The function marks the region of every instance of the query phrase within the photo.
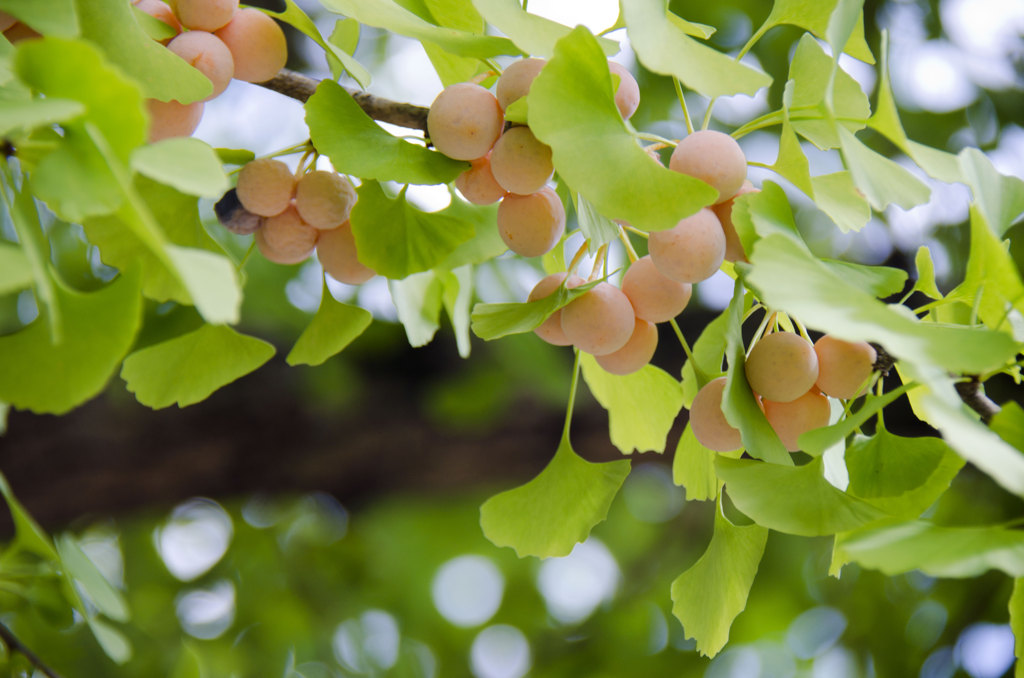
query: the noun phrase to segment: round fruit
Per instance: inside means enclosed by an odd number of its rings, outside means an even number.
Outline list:
[[[609,354],[597,356],[596,361],[605,371],[618,375],[626,375],[638,371],[648,364],[653,357],[658,343],[658,332],[654,323],[636,317],[632,335],[623,347]]]
[[[217,37],[213,33],[197,30],[192,30],[180,34],[169,42],[167,47],[208,78],[213,85],[213,91],[203,101],[212,99],[224,91],[230,82],[234,72],[234,62],[230,49]]]
[[[509,129],[496,142],[490,155],[491,172],[498,183],[509,192],[524,195],[539,191],[553,175],[552,155],[550,147],[540,142],[526,126],[517,126]]]
[[[356,191],[345,177],[335,172],[320,170],[316,170],[305,174],[295,185],[295,206],[304,221],[315,228],[324,229],[336,228],[348,219],[352,208],[357,199]]]
[[[559,309],[552,314],[540,325],[534,329],[535,334],[547,343],[558,346],[566,346],[572,343],[565,335],[561,325],[561,317],[562,309]],[[527,301],[534,301],[545,298],[553,294],[566,278],[568,273],[562,272],[549,275],[539,281],[529,293]],[[568,280],[567,287],[575,287],[584,283],[583,279],[574,275]]]
[[[680,220],[676,226],[667,230],[651,232],[648,240],[649,254],[656,267],[664,275],[679,282],[693,283],[705,280],[716,272],[723,262],[725,253],[725,235],[719,220],[709,208],[703,208],[695,214]]]
[[[746,176],[747,168],[745,155],[737,142],[727,134],[712,130],[703,130],[694,132],[681,140],[672,153],[669,164],[670,169],[700,179],[720,192],[715,204],[724,202],[734,196],[739,190]]]
[[[814,385],[818,377],[818,360],[812,344],[801,336],[791,332],[777,332],[761,338],[751,351],[746,361],[745,368],[746,377],[752,390],[767,400],[779,403],[793,401],[807,393]]]
[[[362,284],[374,276],[375,272],[358,260],[355,242],[350,223],[347,221],[336,228],[320,232],[316,245],[317,257],[326,272],[340,282],[352,285]]]
[[[239,0],[175,0],[174,6],[176,14],[182,25],[194,30],[199,30],[212,32],[222,27],[228,23],[238,8]]]
[[[291,170],[284,162],[270,158],[261,158],[251,161],[243,166],[239,174],[237,182],[238,199],[248,211],[261,216],[268,217],[280,214],[288,208],[295,190],[295,180]]]
[[[150,98],[146,103],[150,121],[148,140],[153,142],[172,137],[186,137],[191,135],[199,125],[203,114],[204,103],[199,101],[184,105],[174,101],[164,102]]]
[[[813,389],[791,402],[778,402],[767,399],[763,401],[765,416],[785,447],[792,452],[800,449],[798,441],[799,436],[808,431],[828,425],[831,412],[828,397]]]
[[[873,371],[873,366],[877,358],[876,350],[865,341],[850,342],[826,334],[815,341],[814,348],[818,361],[819,371],[815,386],[828,396],[844,399],[855,398],[862,394]]]
[[[489,154],[481,158],[471,161],[471,167],[459,175],[455,181],[455,186],[469,202],[478,205],[487,205],[492,204],[503,198],[508,193],[495,179],[492,173]]]
[[[262,255],[272,262],[282,264],[293,264],[301,262],[308,258],[314,251],[320,231],[304,222],[292,205],[280,214],[266,218],[263,227],[255,232],[255,240]]]
[[[286,38],[280,26],[269,16],[254,8],[245,8],[236,12],[229,22],[215,32],[216,36],[224,42],[233,56],[235,68],[234,78],[253,83],[264,82],[274,77],[286,65],[288,54]]]
[[[601,282],[563,308],[561,322],[566,338],[582,351],[598,356],[615,352],[624,346],[629,340],[635,328],[635,315],[627,297],[619,289],[607,282]]]
[[[639,259],[631,265],[623,276],[621,288],[632,304],[637,317],[654,323],[665,322],[674,318],[686,307],[691,296],[692,285],[668,278],[659,271],[649,255]]]
[[[639,106],[640,94],[638,83],[629,71],[619,63],[609,61],[610,72],[619,76],[620,80],[615,92],[615,104],[624,119],[629,119]]]
[[[692,403],[689,414],[690,427],[697,440],[706,448],[720,452],[735,450],[743,447],[740,431],[729,424],[722,409],[722,399],[727,377],[723,376],[712,380],[699,390]]]
[[[547,62],[540,58],[527,58],[511,63],[502,73],[496,83],[495,89],[496,97],[502,109],[507,109],[510,104],[527,94],[532,82]]]
[[[170,6],[161,0],[136,0],[133,4],[139,10],[165,23],[177,33],[181,33],[181,25]],[[169,42],[170,37],[161,42]]]
[[[527,195],[508,194],[499,205],[497,215],[497,223],[500,236],[510,250],[522,256],[531,257],[543,255],[552,249],[564,234],[566,214],[561,201],[553,189],[546,187],[537,192]]]
[[[429,110],[427,119],[428,135],[437,150],[449,157],[460,160],[472,160],[484,157],[501,135],[504,120],[502,110],[496,98],[486,88],[470,83],[459,83],[447,87],[436,97]]]

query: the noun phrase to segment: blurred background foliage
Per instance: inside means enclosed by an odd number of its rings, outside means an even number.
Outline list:
[[[494,436],[513,436],[517,418],[539,427],[536,410],[557,421],[566,397],[571,355],[527,336],[474,344],[471,362],[460,362],[446,327],[427,349],[410,350],[381,279],[357,289],[331,283],[331,294],[363,304],[380,320],[345,352],[316,369],[273,367],[262,381],[243,380],[193,408],[217,416],[232,410],[242,422],[278,416],[277,427],[315,428],[332,441],[340,463],[365,416],[383,430],[422,423],[430,434],[404,451],[430,460],[439,448],[469,441],[476,467],[494,465],[493,474],[459,474],[459,459],[447,456],[428,481],[409,476],[409,465],[363,442],[359,450],[385,479],[357,490],[325,479],[322,487],[250,480],[233,465],[181,468],[186,479],[219,475],[224,482],[192,485],[208,499],[157,492],[112,504],[89,483],[75,484],[76,464],[55,464],[64,447],[28,444],[43,429],[64,429],[68,441],[107,441],[74,415],[58,420],[12,412],[7,438],[0,438],[0,464],[28,508],[52,534],[71,533],[88,556],[125,598],[132,618],[115,625],[131,643],[131,660],[116,666],[77,615],[69,615],[52,579],[7,566],[0,575],[0,620],[64,676],[279,676],[283,678],[351,676],[518,678],[522,676],[601,676],[816,677],[897,676],[994,678],[1012,673],[1013,643],[1005,612],[1012,582],[994,573],[969,581],[936,580],[917,574],[890,578],[849,565],[838,579],[827,576],[831,543],[772,534],[745,612],[735,622],[727,649],[712,661],[698,655],[671,613],[669,583],[700,556],[710,538],[712,505],[685,501],[669,470],[677,429],[664,456],[641,456],[605,523],[567,558],[537,562],[491,546],[480,533],[477,508],[485,497],[534,475],[557,445],[557,424],[545,445],[522,444],[525,466],[488,458]],[[870,0],[864,4],[867,39],[877,55],[883,29],[889,32],[894,88],[909,137],[954,152],[969,144],[983,148],[1001,171],[1024,177],[1024,6],[1018,0]],[[807,201],[791,191],[799,225],[818,254],[908,268],[919,245],[929,246],[944,290],[960,281],[966,258],[967,191],[935,183],[931,202],[908,212],[893,206],[857,234],[841,234]],[[247,263],[243,329],[287,350],[319,303],[322,276],[317,263],[282,268],[255,258]],[[212,144],[269,152],[304,139],[301,107],[278,96],[238,82],[212,104],[197,135]],[[365,28],[357,55],[376,75],[376,92],[426,105],[439,88],[421,49],[412,42]],[[711,124],[728,129],[778,106],[798,30],[782,26],[769,32],[748,56],[777,78],[767,94],[718,101]],[[966,467],[932,513],[948,525],[981,516],[991,522],[1019,518],[1021,503]],[[736,52],[771,8],[764,0],[672,1],[674,13],[720,28],[710,42],[722,50]],[[95,288],[112,275],[78,227],[51,219],[47,226],[56,267],[75,288]],[[677,138],[686,131],[670,80],[642,71],[627,51],[621,58],[638,76],[644,98],[633,122],[635,128]],[[477,296],[486,301],[521,299],[540,275],[529,263],[504,259],[477,271]],[[701,284],[681,323],[692,340],[728,299],[732,284],[716,278]],[[140,346],[199,326],[194,309],[152,304]],[[87,406],[88,417],[143,417],[143,409],[115,382],[98,403]],[[35,317],[31,294],[0,295],[0,334],[16,330]],[[292,34],[293,67],[324,78],[323,58],[304,37]],[[772,132],[757,132],[742,140],[750,160],[771,164],[777,146]],[[574,436],[606,435],[596,403],[584,396]],[[584,18],[605,4],[530,1],[531,10]],[[258,457],[280,465],[282,477],[302,459],[301,441]],[[0,669],[15,677],[34,675],[24,656],[0,653]],[[676,374],[683,358],[666,336],[655,362]],[[212,218],[207,230],[240,258],[249,243],[219,230]],[[870,93],[878,76],[871,66],[842,61]],[[808,149],[814,175],[834,170],[838,157]],[[328,35],[335,19],[310,1],[303,4]],[[204,423],[181,434],[200,448],[212,430]],[[114,438],[127,454],[146,455],[150,449]],[[583,456],[605,458],[609,451],[576,444]],[[882,152],[893,152],[879,136],[864,139]],[[706,103],[694,97],[688,108],[699,119]],[[438,197],[427,192],[413,197],[429,207]],[[752,168],[755,184],[775,175]],[[998,400],[1022,397],[1006,385]],[[401,3],[416,11],[427,5],[409,0]]]

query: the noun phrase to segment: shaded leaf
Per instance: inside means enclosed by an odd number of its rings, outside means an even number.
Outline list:
[[[6,136],[16,130],[30,130],[36,127],[49,125],[75,119],[83,114],[86,110],[83,103],[72,99],[47,98],[45,99],[31,99],[23,101],[15,101],[5,100],[0,108],[0,135]]]
[[[414,347],[424,346],[430,342],[440,327],[440,313],[443,305],[444,285],[433,270],[410,275],[402,280],[389,281],[389,287],[399,320],[403,325],[410,345]]]
[[[179,137],[164,140],[138,148],[132,154],[131,167],[138,172],[189,195],[219,199],[230,187],[219,158],[212,148],[204,142],[190,137]]]
[[[110,584],[94,563],[89,558],[71,535],[62,533],[56,540],[56,547],[63,567],[68,578],[77,582],[99,612],[116,621],[127,622],[130,617],[128,606],[122,594]]]
[[[354,306],[346,305],[335,300],[325,285],[323,289],[319,309],[309,324],[299,337],[286,358],[288,365],[319,365],[343,350],[366,330],[372,322],[372,314],[367,310]]]

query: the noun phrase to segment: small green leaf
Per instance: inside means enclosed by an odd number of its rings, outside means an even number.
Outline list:
[[[612,219],[622,219],[643,230],[661,230],[669,228],[714,200],[716,191],[697,179],[666,169],[647,155],[627,128],[615,106],[610,76],[606,60],[593,36],[583,26],[578,28],[557,43],[555,54],[533,82],[528,95],[530,126],[536,137],[552,148],[553,165],[567,184],[585,198],[601,213]]]
[[[776,160],[771,169],[787,179],[808,196],[815,197],[811,181],[809,162],[794,131],[789,115],[783,110],[783,121],[780,133],[779,148]],[[792,86],[792,81],[787,84],[787,88]]]
[[[358,44],[360,33],[360,26],[359,22],[353,19],[339,19],[335,24],[334,28],[331,34],[328,38],[328,42],[350,55],[354,54]],[[337,78],[339,74],[334,76]]]
[[[925,521],[914,521],[900,524],[865,528],[846,534],[836,536],[834,561],[855,562],[890,576],[917,569],[933,577],[960,578],[975,577],[990,569],[999,570],[1013,577],[1024,577],[1024,531],[999,527],[941,527]]]
[[[1024,453],[1024,408],[1013,400],[1001,405],[1001,410],[991,420],[990,427],[1005,441]]]
[[[695,639],[698,652],[709,657],[716,655],[727,643],[732,622],[744,610],[767,540],[768,530],[758,525],[738,526],[731,523],[723,514],[720,505],[716,511],[712,539],[706,551],[697,562],[673,581],[671,588],[674,615],[682,623],[686,637]]]
[[[845,459],[850,479],[848,490],[850,494],[861,498],[891,515],[906,519],[916,518],[936,501],[949,485],[965,462],[941,438],[933,437],[906,438],[894,435],[882,428],[873,437],[860,440],[846,450]]]
[[[838,129],[843,156],[850,171],[855,184],[865,195],[873,208],[880,211],[885,209],[890,204],[895,204],[906,209],[928,202],[931,194],[930,188],[907,170],[893,161],[867,147],[845,128],[840,126]]]
[[[833,51],[834,59],[837,63],[840,53],[851,38],[858,24],[859,24],[863,35],[863,6],[864,0],[838,0],[830,15],[826,30],[826,39]]]
[[[547,297],[530,302],[516,303],[479,303],[474,306],[471,317],[472,323],[472,331],[479,337],[488,341],[512,334],[531,332],[552,314],[594,286],[596,282],[569,289],[563,285],[554,293]]]
[[[133,271],[121,275],[117,280],[96,292],[82,293],[71,289],[57,278],[52,278],[56,312],[60,320],[62,342],[52,339],[51,324],[44,313],[22,330],[0,338],[0,400],[19,408],[41,413],[63,414],[100,393],[131,346],[140,325],[139,275]]]
[[[1024,210],[1024,180],[1017,177],[1002,175],[996,170],[991,161],[977,148],[965,148],[958,156],[963,178],[971,189],[978,209],[995,235],[1003,236]]]
[[[732,458],[739,458],[743,453],[742,449],[721,453],[705,448],[696,438],[688,421],[676,449],[673,461],[673,481],[684,488],[687,500],[703,501],[717,499],[722,484],[715,472],[714,461],[718,454]]]
[[[208,323],[232,323],[238,321],[242,299],[241,289],[236,268],[225,256],[202,249],[181,247],[174,245],[166,245],[166,251],[185,284],[191,302]]]
[[[726,331],[727,353],[729,364],[726,384],[722,398],[722,408],[728,422],[740,431],[744,447],[752,456],[785,466],[792,466],[793,462],[789,453],[767,421],[747,381],[744,368],[745,356],[742,334],[742,321],[746,307],[744,289],[738,279],[734,288],[734,296],[728,310],[729,318]],[[785,238],[785,236],[776,235],[771,237]]]
[[[460,357],[468,359],[471,349],[471,338],[470,334],[471,318],[471,306],[473,298],[473,266],[465,265],[450,271],[439,270],[435,271],[443,285],[443,301],[445,309],[453,328]]]
[[[110,625],[94,617],[88,617],[86,621],[103,650],[111,660],[120,665],[127,663],[132,657],[132,646],[129,640],[119,631]]]
[[[819,38],[825,39],[831,16],[840,0],[775,0],[771,12],[765,22],[757,31],[758,35],[765,33],[773,27],[784,24],[794,25],[806,29]],[[860,16],[844,49],[851,56],[867,63],[874,63],[874,58],[864,38],[863,17]]]
[[[376,181],[364,181],[358,190],[358,200],[349,217],[360,258],[370,268],[391,279],[400,279],[417,272],[425,271],[440,264],[461,244],[473,238],[476,231],[475,225],[460,215],[458,206],[433,213],[421,212],[406,201],[404,190],[395,198],[390,198]]]
[[[833,71],[835,64],[813,37],[804,34],[799,43],[790,65],[789,78],[793,86],[787,86],[788,102],[792,125],[797,132],[822,149],[839,147],[838,128],[856,131],[864,127],[870,112],[869,101],[857,81],[840,68]],[[828,86],[832,83],[832,104],[833,114],[830,119],[826,106]]]
[[[193,138],[171,138],[141,147],[135,150],[131,158],[131,167],[138,172],[189,195],[210,198],[219,198],[231,187],[218,157],[210,146],[204,142]]]
[[[39,127],[72,120],[84,114],[86,110],[85,105],[81,102],[70,99],[52,98],[44,99],[31,99],[23,101],[15,101],[5,100],[0,108],[0,135],[6,136],[17,130],[29,130]]]
[[[817,207],[830,217],[842,232],[859,231],[871,220],[871,208],[864,196],[855,185],[851,174],[848,170],[812,177],[813,194]]]
[[[917,274],[917,278],[913,289],[922,293],[932,299],[942,299],[943,296],[936,284],[933,262],[929,248],[925,245],[921,245],[918,250],[915,256],[915,267]]]
[[[772,182],[765,182],[761,191],[746,194],[736,199],[733,206],[731,217],[742,243],[745,252],[751,252],[757,239],[773,234],[781,234],[803,244],[803,240],[795,224],[792,209],[787,196],[780,186]]]
[[[400,280],[389,281],[389,287],[399,320],[403,325],[410,345],[414,347],[424,346],[432,340],[440,326],[440,313],[443,305],[444,285],[433,270],[410,275]]]
[[[903,291],[908,275],[904,270],[892,267],[877,265],[873,266],[831,259],[821,259],[823,263],[837,275],[847,280],[855,286],[876,297],[887,297]]]
[[[393,136],[385,131],[370,118],[341,86],[332,81],[323,80],[306,104],[306,120],[312,140],[318,151],[328,156],[337,171],[368,179],[418,184],[435,184],[452,182],[467,167],[467,163],[451,159],[438,152]]]
[[[221,163],[231,165],[242,166],[255,159],[255,154],[252,150],[244,149],[216,148],[214,150]]]
[[[905,384],[888,392],[881,396],[867,395],[859,409],[833,424],[806,432],[800,435],[798,440],[801,450],[813,456],[821,456],[830,448],[842,441],[885,407],[900,397],[910,389],[910,385]]]
[[[524,53],[541,57],[548,57],[553,54],[555,43],[569,33],[572,29],[549,19],[527,12],[518,0],[473,0],[473,4],[486,20],[490,24],[512,40]],[[610,56],[615,54],[620,50],[620,46],[616,41],[599,37],[598,42],[606,55]]]
[[[131,4],[117,0],[74,0],[81,27],[81,36],[100,48],[107,59],[142,88],[146,97],[166,101],[173,99],[185,103],[201,100],[212,93],[212,83],[195,68],[149,36],[137,21]],[[108,106],[124,106],[123,100],[111,99]],[[66,67],[77,70],[79,64],[71,61]],[[112,136],[104,130],[106,136]],[[134,106],[129,109],[134,112]]]
[[[661,369],[652,365],[646,365],[638,371],[627,375],[613,375],[602,369],[593,356],[581,352],[580,361],[583,377],[595,398],[608,413],[611,442],[624,454],[630,454],[635,450],[639,452],[652,451],[660,453],[665,449],[667,436],[683,404],[681,384]]]
[[[290,25],[311,39],[324,50],[328,65],[331,69],[333,77],[337,78],[341,73],[342,68],[364,88],[369,86],[371,79],[369,71],[353,57],[352,53],[324,39],[314,23],[293,0],[285,0],[286,7],[283,12],[275,12],[263,10],[268,14]]]
[[[478,11],[474,5],[473,0],[425,0],[425,5],[438,25],[454,28],[480,34],[484,33],[486,25],[485,19]],[[506,35],[510,35],[507,31],[503,31]]]
[[[594,526],[605,519],[611,503],[629,472],[631,464],[627,460],[599,463],[588,462],[577,455],[564,437],[551,461],[540,474],[526,484],[491,497],[481,507],[480,522],[486,537],[497,546],[511,546],[519,556],[558,557],[568,555],[576,544],[585,540]]]
[[[675,22],[667,20],[668,13],[666,0],[623,0],[621,4],[630,42],[642,64],[653,72],[677,78],[688,87],[708,97],[727,96],[737,94],[754,95],[758,90],[771,84],[772,78],[694,39]]]
[[[88,557],[73,537],[67,534],[62,534],[55,541],[62,565],[68,578],[77,582],[99,612],[116,621],[127,622],[131,616],[128,607],[122,594],[112,586],[92,561]]]
[[[340,303],[334,299],[325,285],[323,289],[319,309],[309,324],[299,337],[286,358],[288,365],[319,365],[343,350],[366,330],[372,322],[372,314],[365,309]]]
[[[33,276],[32,267],[22,248],[16,245],[0,242],[0,295],[21,290],[31,286],[33,282]]]
[[[423,41],[433,42],[454,55],[484,58],[500,55],[518,55],[523,54],[509,38],[473,34],[469,32],[437,26],[422,19],[391,0],[321,0],[321,4],[329,10],[358,20],[361,24],[383,29],[401,35]]]
[[[437,268],[452,270],[470,264],[480,264],[491,260],[505,252],[507,248],[495,225],[497,205],[485,206],[472,205],[457,196],[453,193],[451,202],[445,212],[451,216],[471,222],[475,230],[474,236],[456,247]]]
[[[52,542],[45,532],[31,516],[20,501],[16,498],[5,476],[0,472],[0,491],[10,511],[15,530],[15,541],[11,548],[20,548],[28,551],[47,560],[55,562],[60,558]]]
[[[274,353],[274,347],[261,340],[240,334],[226,326],[204,325],[198,330],[136,351],[125,359],[121,374],[128,390],[134,394],[139,402],[154,409],[161,409],[174,404],[183,407],[202,401],[218,389],[253,371],[268,361]]]
[[[801,536],[823,536],[855,529],[888,517],[885,512],[866,502],[841,491],[829,483],[823,475],[823,460],[819,457],[802,466],[785,466],[746,459],[730,459],[719,456],[715,463],[716,472],[724,482],[729,496],[739,510],[764,527]]]

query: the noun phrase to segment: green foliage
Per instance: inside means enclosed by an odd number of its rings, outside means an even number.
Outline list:
[[[624,27],[637,56],[645,108],[629,123],[618,113],[608,61],[620,44],[533,14],[515,0],[321,0],[338,18],[329,40],[292,0],[274,18],[291,25],[321,49],[332,74],[303,105],[310,140],[271,155],[302,154],[302,170],[323,156],[359,187],[350,220],[359,261],[382,276],[410,345],[433,342],[447,316],[459,355],[469,357],[475,342],[528,333],[610,274],[609,249],[635,260],[630,237],[671,228],[719,197],[709,184],[663,167],[649,153],[668,155],[675,142],[644,131],[654,116],[668,117],[665,134],[692,128],[686,100],[706,99],[706,129],[717,97],[769,91],[770,111],[731,130],[735,138],[774,127],[779,145],[774,163],[752,163],[792,183],[848,238],[868,225],[876,212],[925,204],[933,191],[917,172],[971,189],[970,223],[954,237],[970,246],[941,280],[927,247],[916,250],[914,283],[899,269],[820,256],[803,209],[795,214],[785,187],[771,180],[733,202],[731,217],[747,258],[721,268],[736,280],[730,307],[700,329],[692,351],[683,340],[681,380],[651,364],[626,377],[608,374],[590,355],[578,355],[565,429],[552,460],[533,480],[484,501],[473,533],[523,556],[565,556],[597,530],[631,552],[636,572],[663,533],[614,521],[615,497],[630,477],[631,461],[589,462],[574,451],[568,435],[579,373],[608,415],[610,442],[623,454],[665,450],[678,429],[671,479],[686,492],[687,512],[714,499],[713,535],[702,557],[671,546],[657,584],[671,591],[672,612],[700,653],[712,657],[745,631],[741,611],[760,608],[759,623],[779,617],[779,600],[755,602],[769,532],[832,539],[832,574],[844,567],[896,577],[916,570],[937,578],[980,578],[991,569],[1015,579],[1008,613],[1020,647],[1024,544],[1019,530],[963,499],[997,494],[1007,504],[1024,494],[1024,410],[1010,401],[996,413],[969,390],[991,380],[1020,387],[1024,293],[1019,247],[1024,180],[1002,175],[980,149],[966,147],[956,155],[909,139],[889,80],[887,36],[882,35],[875,105],[838,62],[842,52],[872,64],[861,0],[778,0],[735,58],[717,49],[734,38],[672,12],[666,0],[623,0],[614,29]],[[237,330],[245,301],[247,332],[269,335],[286,329],[287,364],[317,366],[349,348],[375,320],[369,309],[336,301],[324,280],[316,314],[272,302],[320,268],[277,269],[244,253],[244,241],[213,226],[207,201],[230,189],[226,168],[255,158],[248,149],[214,149],[201,140],[177,138],[149,144],[148,99],[190,103],[211,93],[208,80],[152,39],[165,29],[121,0],[0,0],[0,7],[46,37],[0,44],[0,130],[4,143],[0,249],[0,434],[9,408],[62,415],[101,393],[118,370],[135,400],[153,409],[191,406],[271,360],[273,344]],[[364,88],[370,84],[366,35],[418,40],[443,84],[472,80],[490,86],[503,57],[534,55],[550,58],[525,97],[506,112],[507,122],[525,123],[552,152],[557,194],[571,208],[567,236],[542,259],[512,262],[494,224],[497,207],[470,205],[450,185],[469,165],[380,126],[336,79],[346,74]],[[175,626],[169,651],[142,656],[178,590],[147,582],[138,593],[107,581],[80,538],[66,532],[51,542],[0,478],[16,534],[0,557],[0,593],[28,607],[10,612],[21,629],[71,628],[91,634],[108,659],[151,675],[318,675],[296,659],[330,651],[333,640],[299,641],[333,625],[279,597],[267,611],[238,608],[249,630],[233,639],[244,649],[266,637],[292,639],[274,647],[276,665],[228,659],[241,653],[226,641],[192,645]],[[800,435],[801,454],[786,451],[745,376],[747,351],[767,332],[808,330],[876,344],[895,362],[896,375],[870,378],[871,394],[830,404],[833,423]],[[704,383],[725,374],[722,412],[742,438],[743,450],[719,454],[705,447],[679,416]],[[586,284],[531,302],[514,297],[532,273],[579,270],[586,259],[594,270]],[[467,381],[489,392],[476,411],[508,404],[502,391],[550,370],[536,352],[516,381],[494,372]],[[882,418],[906,394],[914,415],[940,435],[909,437],[890,432]],[[324,537],[312,524],[323,517],[306,505],[276,537],[278,545]],[[451,204],[431,213],[412,204],[408,185],[449,185]],[[621,618],[666,621],[661,607],[622,600]],[[241,557],[224,581],[273,582]],[[444,540],[446,531],[415,519],[401,526],[419,539]],[[537,669],[560,675],[597,675],[594,667],[570,662]],[[820,176],[806,143],[844,165]],[[411,676],[416,645],[406,644],[393,672]],[[794,27],[791,45],[760,39],[782,24]],[[606,636],[639,645],[642,622]],[[376,564],[384,581],[405,555],[392,552]],[[989,485],[974,495],[957,485],[979,478]],[[754,49],[770,74],[740,61]],[[611,676],[637,672],[611,662],[600,667]],[[367,633],[365,618],[352,617],[344,628]],[[679,115],[664,102],[678,95]]]

